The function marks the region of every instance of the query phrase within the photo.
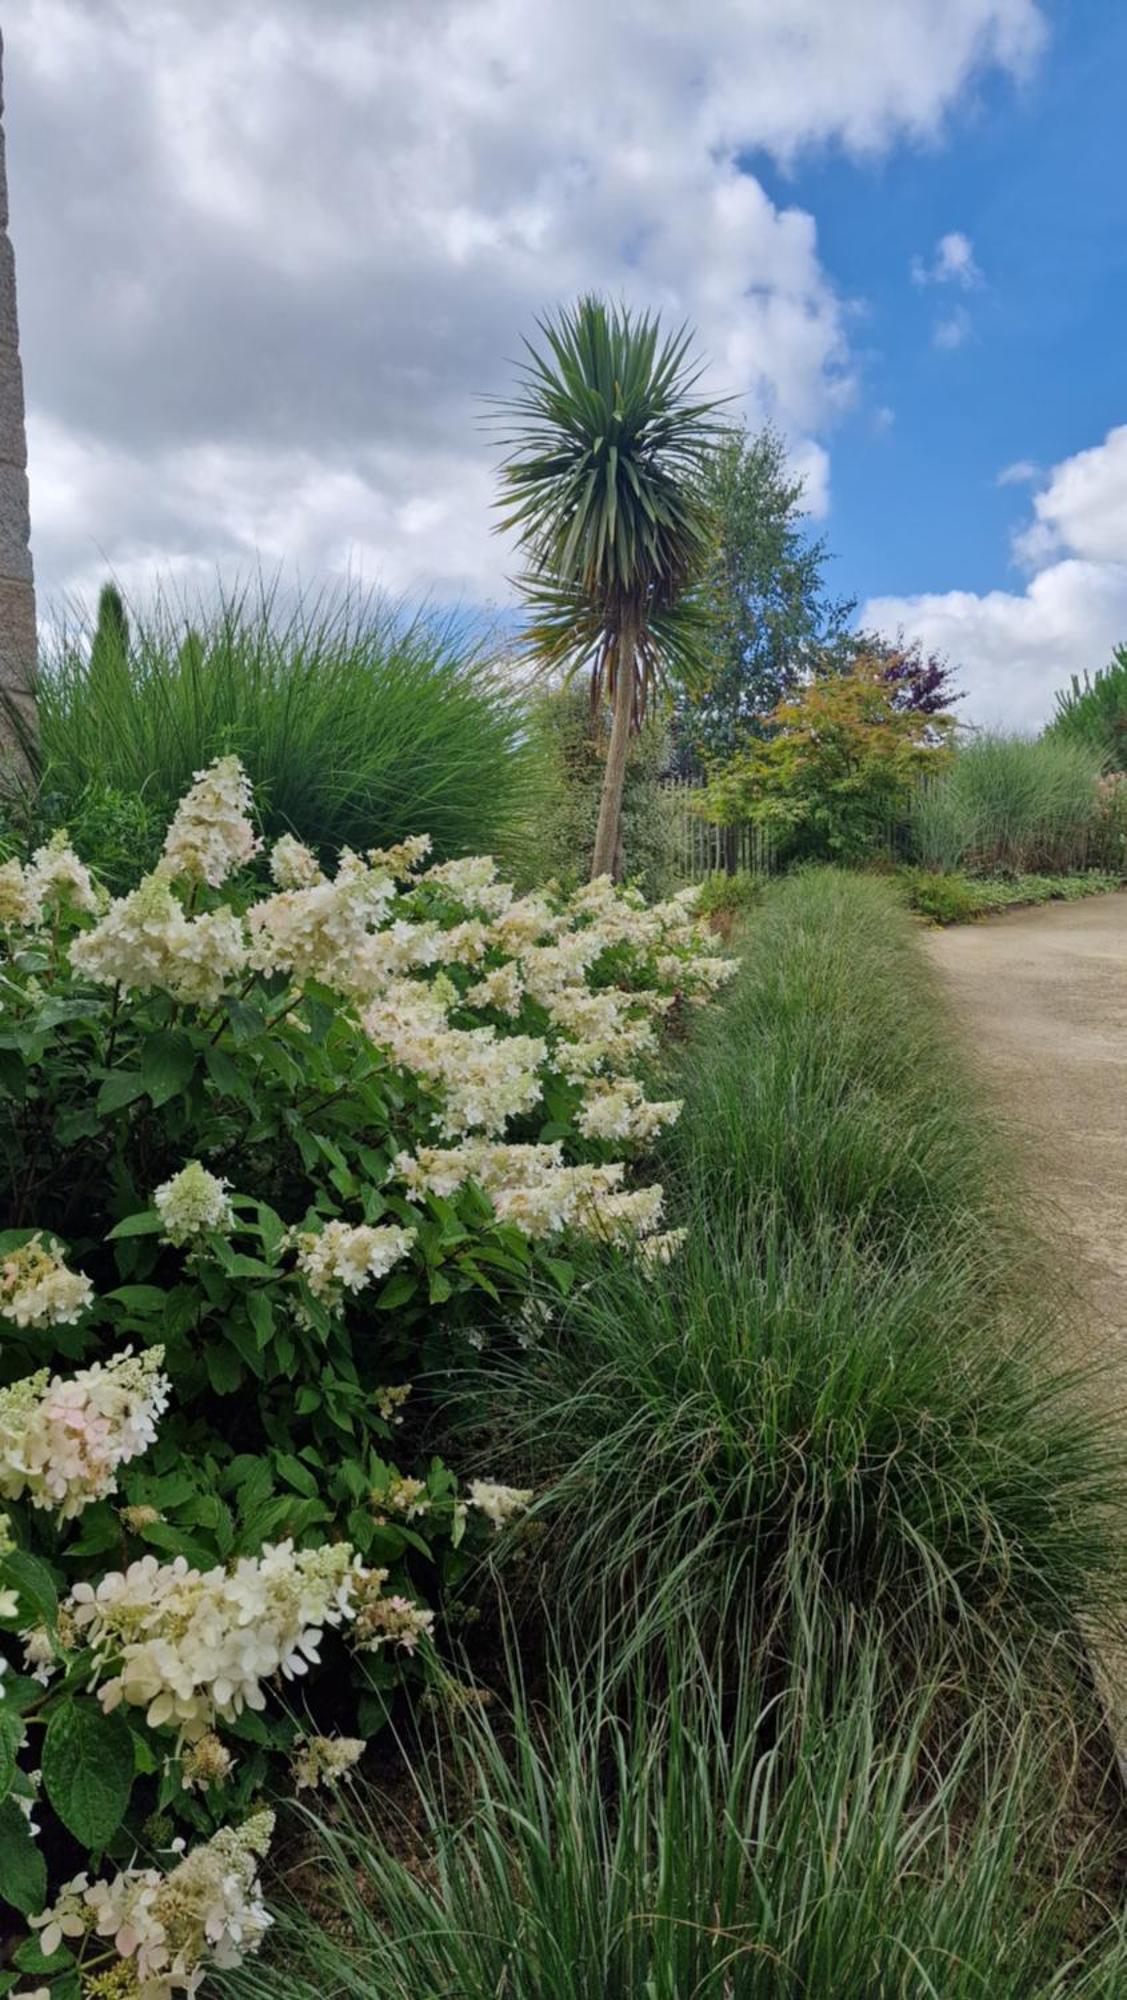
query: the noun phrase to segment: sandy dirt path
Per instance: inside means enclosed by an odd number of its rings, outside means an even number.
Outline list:
[[[1086,1345],[1122,1362],[1127,1395],[1127,891],[1071,904],[1042,906],[971,925],[925,933],[925,945],[948,990],[998,1114],[1023,1147],[1035,1198],[1045,1209],[1045,1225],[1058,1238],[1086,1325]]]
[[[1084,1353],[1108,1364],[1101,1390],[1122,1407],[1127,1401],[1127,891],[1068,905],[1048,905],[972,925],[925,933],[925,945],[948,991],[997,1115],[1023,1150],[1035,1209],[1032,1220],[1059,1248],[1061,1270],[1073,1292],[1072,1320]],[[1127,1785],[1127,1648],[1121,1636],[1093,1629],[1090,1638],[1093,1669],[1102,1691],[1121,1774]]]

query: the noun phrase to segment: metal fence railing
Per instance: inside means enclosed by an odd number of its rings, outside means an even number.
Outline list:
[[[695,807],[705,788],[691,779],[668,778],[661,781],[661,790],[669,818],[671,837],[679,870],[687,882],[694,882],[715,871],[738,869],[766,876],[774,871],[774,856],[771,838],[762,827],[749,823],[730,828],[719,827],[700,819]]]

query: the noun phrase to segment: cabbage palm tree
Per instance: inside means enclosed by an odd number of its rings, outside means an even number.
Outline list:
[[[694,592],[710,552],[710,514],[703,496],[702,471],[719,433],[715,404],[694,399],[699,372],[688,360],[690,337],[684,329],[664,337],[658,320],[588,297],[540,324],[545,346],[529,344],[519,389],[499,404],[503,447],[501,528],[514,530],[527,566],[519,580],[531,613],[526,642],[547,669],[590,673],[594,707],[608,700],[612,718],[592,868],[592,877],[616,872],[624,781],[630,739],[669,672],[690,686],[698,679],[705,616]]]

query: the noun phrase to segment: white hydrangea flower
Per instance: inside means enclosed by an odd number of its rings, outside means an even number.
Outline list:
[[[26,1244],[0,1257],[0,1315],[23,1329],[41,1330],[51,1326],[76,1323],[94,1299],[93,1285],[86,1276],[67,1269],[59,1246],[37,1235]]]
[[[315,979],[349,992],[352,967],[370,932],[380,924],[398,895],[389,872],[371,868],[346,849],[341,855],[336,876],[308,887],[287,889],[253,904],[248,913],[253,967],[266,973],[287,972],[296,980]]]
[[[395,1646],[409,1654],[414,1653],[421,1639],[432,1637],[435,1613],[420,1607],[402,1595],[382,1596],[381,1591],[387,1572],[373,1571],[358,1588],[356,1609],[351,1632],[352,1642],[357,1650],[378,1652],[384,1646]]]
[[[38,924],[63,909],[93,914],[99,910],[102,900],[88,869],[71,847],[65,829],[59,829],[46,844],[35,850],[25,876],[25,889],[35,913],[29,920]]]
[[[14,858],[0,864],[0,925],[7,927],[30,927],[38,923],[39,905],[22,863]]]
[[[305,1736],[299,1738],[290,1765],[291,1773],[297,1790],[326,1786],[331,1788],[352,1772],[367,1748],[366,1739],[341,1737]]]
[[[668,1265],[681,1249],[688,1235],[687,1228],[682,1227],[657,1234],[652,1234],[640,1237],[635,1246],[636,1252],[643,1262],[653,1265]]]
[[[516,1514],[526,1510],[533,1498],[533,1489],[518,1489],[491,1481],[473,1480],[469,1487],[469,1503],[483,1513],[499,1532]]]
[[[356,1294],[372,1281],[385,1275],[409,1254],[417,1232],[397,1225],[351,1225],[339,1220],[331,1220],[318,1232],[301,1232],[297,1237],[297,1264],[314,1296],[335,1303],[345,1291]]]
[[[199,1572],[181,1557],[163,1565],[151,1554],[93,1585],[76,1583],[66,1604],[77,1630],[92,1648],[100,1701],[107,1713],[122,1703],[144,1708],[151,1728],[173,1723],[185,1741],[197,1741],[219,1720],[232,1721],[247,1708],[260,1711],[266,1704],[265,1684],[278,1674],[292,1680],[318,1663],[323,1631],[346,1623],[353,1613],[355,1594],[368,1577],[347,1542],[299,1552],[287,1541],[264,1547],[259,1557],[241,1557],[230,1566]]]
[[[206,769],[194,773],[194,782],[179,805],[165,838],[161,872],[170,878],[220,887],[231,875],[251,860],[260,846],[251,821],[252,791],[246,772],[236,755],[217,757]]]
[[[181,1759],[181,1786],[183,1790],[205,1791],[212,1787],[221,1787],[226,1784],[234,1767],[235,1760],[230,1752],[214,1732],[208,1731],[186,1748]]]
[[[595,1077],[587,1085],[582,1106],[575,1121],[582,1136],[600,1140],[645,1143],[651,1140],[662,1130],[676,1121],[682,1108],[682,1100],[647,1101],[641,1086],[634,1078],[628,1076],[615,1079]]]
[[[97,925],[71,942],[70,959],[75,971],[99,983],[147,993],[156,990],[197,1005],[213,1005],[245,969],[248,950],[241,920],[226,908],[189,919],[166,881],[158,873],[147,876],[129,896],[115,900]]]
[[[373,867],[386,869],[397,879],[407,879],[413,874],[430,853],[432,846],[431,836],[427,834],[409,836],[402,841],[386,848],[373,847],[367,851],[367,859]]]
[[[228,1232],[234,1225],[234,1214],[227,1192],[231,1182],[209,1173],[198,1160],[193,1160],[154,1191],[153,1202],[162,1220],[166,1240],[179,1248],[206,1231]]]
[[[55,1510],[61,1519],[73,1518],[92,1502],[115,1492],[117,1467],[141,1455],[155,1440],[157,1419],[168,1405],[169,1385],[162,1371],[163,1349],[156,1346],[135,1357],[130,1349],[105,1363],[96,1362],[70,1377],[51,1376],[46,1369],[0,1390],[0,1496],[8,1500],[28,1498],[34,1508]]]
[[[265,1907],[257,1865],[268,1853],[274,1825],[274,1813],[260,1810],[239,1827],[225,1827],[191,1851],[166,1876],[154,1868],[127,1868],[111,1879],[91,1883],[84,1873],[67,1884],[50,1907],[30,1920],[46,1956],[65,1943],[91,1933],[111,1941],[120,1958],[134,1970],[137,2000],[171,2000],[175,1993],[195,1996],[209,1968],[233,1970],[258,1949],[272,1920]]]
[[[487,973],[467,991],[465,998],[468,1005],[478,1008],[491,1008],[510,1016],[519,1014],[524,995],[524,986],[519,967],[513,960]]]
[[[276,839],[271,850],[269,866],[271,877],[281,890],[312,888],[326,879],[314,853],[293,835],[285,834]]]

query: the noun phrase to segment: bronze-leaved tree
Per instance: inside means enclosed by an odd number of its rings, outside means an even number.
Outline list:
[[[519,389],[498,404],[503,444],[501,528],[514,530],[526,565],[519,581],[530,610],[527,644],[545,667],[591,674],[593,704],[609,703],[612,719],[592,866],[592,877],[618,872],[622,797],[630,738],[669,674],[690,686],[699,677],[705,619],[695,590],[711,552],[711,517],[703,491],[702,472],[719,433],[715,404],[694,396],[700,372],[689,359],[689,333],[663,334],[658,318],[588,298],[540,323],[543,346],[527,345]]]

